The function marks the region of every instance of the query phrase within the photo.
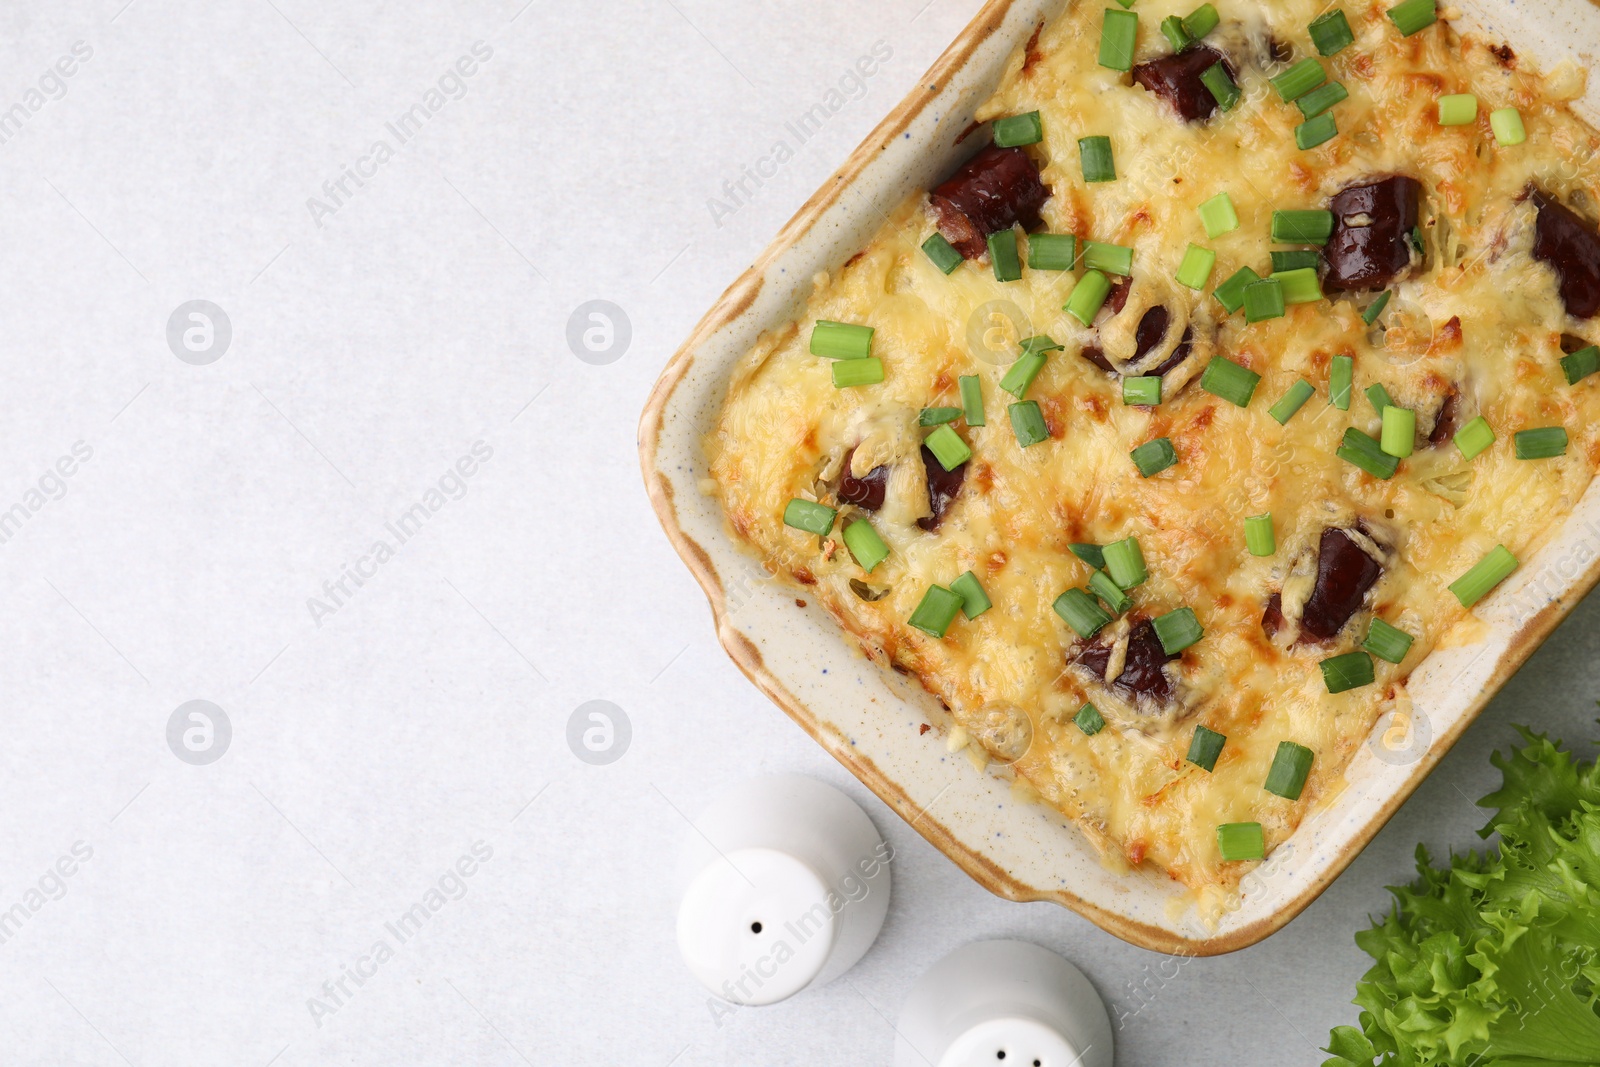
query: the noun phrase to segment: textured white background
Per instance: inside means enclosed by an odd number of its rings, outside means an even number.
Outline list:
[[[0,7],[0,106],[28,112],[0,149],[0,510],[20,500],[80,440],[94,453],[0,548],[0,682],[6,726],[0,777],[0,910],[24,902],[0,950],[0,1062],[22,1064],[868,1064],[888,1061],[896,1011],[917,974],[960,942],[1020,935],[1067,953],[1123,1011],[1147,1002],[1118,1034],[1119,1065],[1312,1064],[1365,965],[1350,936],[1407,872],[1414,843],[1468,847],[1483,816],[1469,803],[1496,780],[1485,758],[1517,719],[1591,738],[1600,600],[1577,612],[1351,870],[1292,926],[1251,951],[1180,964],[1118,942],[1063,909],[995,900],[904,827],[745,683],[716,646],[702,598],[654,523],[636,472],[635,420],[660,366],[703,310],[968,21],[977,0],[714,2],[710,0],[429,0],[322,4],[301,0],[32,2]],[[739,776],[783,769],[843,784],[897,846],[893,906],[879,943],[845,981],[716,1025],[672,944],[671,864],[690,815]],[[719,227],[706,206],[880,38],[894,56],[823,130]],[[306,605],[479,440],[493,456],[355,596],[317,626]],[[306,206],[479,40],[494,53],[417,135],[319,226]],[[318,1026],[307,1006],[478,841],[494,853],[427,925]],[[614,700],[632,720],[632,746],[609,767],[582,764],[564,741],[567,716],[589,699]],[[632,320],[632,346],[609,366],[580,362],[564,341],[572,309],[595,297],[616,302]],[[168,749],[165,724],[177,705],[199,697],[222,706],[234,731],[223,759],[192,767]],[[166,320],[191,298],[221,305],[234,333],[220,360],[194,367],[168,350]],[[27,92],[79,40],[93,51],[56,99],[27,111]],[[80,841],[91,857],[34,912],[27,893]]]

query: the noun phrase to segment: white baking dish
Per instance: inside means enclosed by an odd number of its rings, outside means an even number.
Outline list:
[[[1573,513],[1492,597],[1413,672],[1411,686],[1417,710],[1410,728],[1383,720],[1346,770],[1346,788],[1322,806],[1245,882],[1239,903],[1214,922],[1203,922],[1175,882],[1152,872],[1114,873],[1070,822],[1050,808],[1017,799],[1003,773],[981,771],[918,729],[946,718],[921,688],[870,663],[819,606],[798,607],[794,588],[770,579],[753,554],[733,540],[716,499],[700,491],[708,472],[702,445],[724,399],[730,369],[762,332],[798,314],[816,271],[835,268],[867,241],[889,210],[913,191],[931,186],[972,150],[955,143],[1002,75],[1006,60],[1042,20],[1060,13],[1066,0],[992,0],[924,78],[784,228],[755,264],[728,289],[670,361],[651,396],[640,426],[641,460],[649,494],[668,535],[707,593],[723,647],[754,683],[918,831],[991,891],[1014,900],[1055,900],[1134,944],[1169,952],[1212,955],[1251,945],[1290,921],[1342,871],[1439,760],[1494,693],[1600,577],[1600,483],[1591,486]],[[1588,4],[1519,5],[1510,0],[1462,2],[1457,28],[1494,37],[1547,70],[1567,60],[1589,68],[1600,45],[1600,9]],[[1594,122],[1600,95],[1592,91],[1578,106]]]

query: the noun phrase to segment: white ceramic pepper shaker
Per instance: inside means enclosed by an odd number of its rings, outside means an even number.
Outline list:
[[[1100,996],[1079,969],[1055,953],[1027,942],[998,940],[973,943],[952,952],[927,971],[915,984],[897,1020],[896,1067],[1112,1067],[1113,1039],[1110,1017]]]
[[[699,981],[718,997],[738,1005],[768,1005],[836,978],[856,963],[876,939],[888,907],[892,850],[854,800],[831,786],[803,776],[782,775],[750,779],[727,791],[696,819],[681,855],[679,877],[683,889],[677,921],[677,938],[683,959]]]

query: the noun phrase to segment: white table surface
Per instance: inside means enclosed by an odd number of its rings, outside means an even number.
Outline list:
[[[1439,770],[1321,901],[1267,943],[1222,959],[1178,962],[1125,945],[1057,906],[1009,904],[987,894],[891,815],[747,684],[715,644],[703,598],[657,528],[637,475],[635,420],[662,363],[710,303],[974,14],[977,0],[830,2],[428,0],[323,4],[301,0],[33,0],[0,10],[0,114],[0,311],[6,355],[0,391],[0,513],[19,502],[0,548],[0,670],[7,726],[0,805],[0,1062],[23,1064],[886,1064],[897,1010],[917,974],[959,943],[1019,936],[1067,953],[1127,1017],[1117,1035],[1119,1065],[1317,1064],[1329,1026],[1355,1020],[1348,1001],[1365,963],[1351,936],[1409,869],[1414,845],[1469,847],[1484,816],[1470,804],[1497,781],[1486,755],[1525,720],[1581,743],[1594,735],[1600,600],[1580,609],[1502,694]],[[796,770],[839,784],[860,800],[896,849],[892,909],[878,944],[845,979],[772,1008],[742,1010],[718,1024],[675,953],[670,873],[687,817],[741,775]],[[725,218],[707,206],[880,39],[894,54],[809,142]],[[565,743],[568,715],[595,698],[615,702],[632,722],[629,749],[605,767],[580,762]],[[578,360],[565,342],[568,316],[589,299],[614,301],[631,321],[631,345],[605,366]],[[177,358],[166,340],[169,316],[196,298],[223,308],[233,333],[226,351],[202,366]],[[223,708],[233,734],[220,760],[181,761],[166,740],[174,709],[199,698]],[[442,78],[455,91],[390,157],[335,202],[322,188],[363,157]],[[364,584],[324,593],[443,478],[450,492]],[[402,943],[385,926],[440,887],[426,923]],[[459,483],[445,476],[478,441],[493,453]],[[447,72],[481,40],[493,53],[457,83]],[[335,1001],[323,988],[356,967],[372,974]],[[461,880],[448,873],[475,848],[492,853]],[[48,75],[82,41],[70,79]]]

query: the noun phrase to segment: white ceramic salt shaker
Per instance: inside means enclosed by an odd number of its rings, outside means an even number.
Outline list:
[[[769,1005],[840,976],[862,957],[881,930],[889,900],[892,851],[863,810],[844,793],[819,781],[794,774],[748,779],[724,794],[696,819],[680,858],[679,881],[683,889],[677,921],[677,937],[682,957],[698,980],[717,996],[738,1005]]]
[[[1111,1067],[1114,1048],[1111,1021],[1102,999],[1079,969],[1055,953],[1027,942],[999,940],[972,943],[956,950],[929,969],[915,984],[897,1020],[896,1067]]]

